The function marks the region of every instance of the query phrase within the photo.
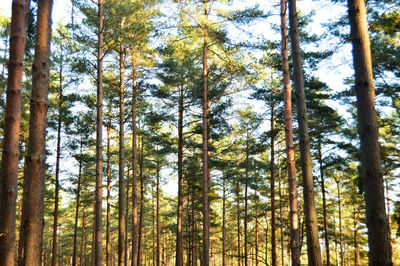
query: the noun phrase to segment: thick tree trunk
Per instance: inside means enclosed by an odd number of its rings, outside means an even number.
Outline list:
[[[82,141],[83,141],[81,136],[80,147],[79,167],[78,174],[77,188],[76,197],[76,204],[75,217],[74,232],[73,245],[73,249],[72,266],[76,266],[77,264],[77,239],[78,221],[79,215],[80,197],[81,187],[82,167],[82,148],[83,144]]]
[[[102,73],[103,71],[102,67],[103,63],[103,0],[98,0],[98,44],[97,65],[97,97],[96,140],[96,175],[95,198],[95,206],[94,241],[94,261],[96,266],[102,266],[102,172],[103,166],[102,159],[103,161],[102,150],[102,136],[103,114],[102,108],[103,104],[103,77]]]
[[[293,137],[292,114],[292,102],[290,80],[288,56],[288,44],[286,20],[287,9],[286,0],[281,0],[281,47],[283,78],[284,104],[285,132],[286,154],[289,190],[289,199],[290,211],[289,215],[290,223],[290,242],[292,265],[296,266],[300,265],[300,244],[299,227],[297,203],[297,187],[295,165]]]
[[[110,156],[111,158],[110,149],[110,135],[111,127],[110,129],[111,123],[111,108],[110,106],[110,111],[109,124],[107,127],[107,164],[106,168],[107,178],[107,211],[106,238],[106,264],[107,266],[111,266],[111,243],[110,238],[111,238],[110,234],[111,218],[111,175]]]
[[[5,115],[4,133],[0,185],[0,261],[6,265],[14,265],[14,256],[16,220],[16,204],[18,176],[19,148],[19,139],[21,108],[21,97],[24,53],[25,51],[26,29],[25,24],[26,0],[13,0],[12,7],[11,29],[10,36],[10,48],[8,68],[7,95]]]
[[[137,198],[137,136],[136,113],[136,99],[137,95],[136,72],[136,67],[134,55],[132,53],[132,91],[133,89],[132,96],[132,156],[132,211],[133,209],[132,216],[132,266],[137,266],[137,259],[138,255],[137,250],[138,231],[138,227],[137,206],[138,205]]]
[[[24,225],[26,234],[24,244],[24,254],[23,265],[37,265],[41,264],[43,223],[44,195],[45,157],[45,144],[47,117],[49,84],[50,49],[51,31],[51,13],[53,4],[53,0],[43,0],[38,2],[37,32],[35,50],[35,56],[32,73],[32,86],[30,112],[29,132],[27,164],[27,186],[26,209],[26,220]]]
[[[119,58],[120,78],[119,90],[120,95],[119,116],[119,179],[118,210],[119,217],[118,218],[118,265],[123,266],[126,264],[125,257],[126,250],[125,247],[125,240],[126,236],[125,225],[126,212],[125,207],[125,187],[124,168],[125,160],[124,137],[124,78],[124,55],[123,46],[124,45],[120,44]]]
[[[184,109],[183,94],[183,83],[179,88],[179,98],[178,100],[179,104],[178,127],[178,199],[177,222],[177,230],[176,251],[176,266],[183,266],[183,235],[182,228],[183,206],[183,113]]]
[[[55,182],[55,192],[54,215],[53,225],[52,248],[52,256],[51,265],[54,266],[56,265],[57,251],[56,253],[57,241],[57,234],[58,220],[59,198],[59,191],[60,187],[59,182],[60,162],[61,150],[61,138],[62,116],[62,112],[63,90],[63,54],[61,49],[61,57],[59,77],[59,97],[58,110],[57,133],[57,138],[56,159]]]
[[[360,138],[361,164],[361,175],[364,181],[367,223],[368,231],[369,253],[369,261],[370,265],[392,265],[390,245],[385,207],[384,189],[378,138],[377,121],[375,107],[375,93],[372,69],[370,45],[368,30],[366,11],[364,0],[348,0],[348,10],[353,48],[353,63],[355,71],[355,91],[357,99],[358,129]]]
[[[204,38],[203,51],[203,70],[202,107],[202,154],[202,171],[203,169],[202,178],[202,187],[203,221],[203,253],[202,266],[209,266],[209,223],[210,225],[209,217],[209,213],[208,190],[209,186],[208,181],[209,177],[208,160],[208,88],[207,84],[208,72],[207,58],[208,46],[208,27],[206,23],[203,27]],[[207,0],[203,0],[204,10],[204,14],[206,17],[206,22],[207,24],[208,10],[208,5]]]
[[[310,142],[308,132],[308,123],[307,112],[304,88],[304,82],[302,61],[299,42],[299,36],[296,5],[296,0],[289,0],[289,10],[290,32],[292,51],[295,89],[296,93],[296,99],[297,115],[299,126],[299,133],[300,151],[302,166],[304,209],[305,213],[307,236],[307,241],[308,265],[321,265],[321,257],[320,246],[318,236],[318,228],[317,217],[314,198],[314,188],[312,172],[312,165],[310,149]]]
[[[327,214],[326,201],[326,195],[324,178],[323,165],[322,157],[321,144],[321,140],[319,140],[318,149],[318,157],[320,173],[321,183],[322,198],[323,204],[323,210],[324,230],[324,236],[326,252],[326,264],[331,266],[330,261],[330,253],[329,246],[328,227]]]
[[[271,177],[270,184],[271,208],[271,266],[277,266],[276,241],[276,232],[275,209],[275,152],[274,148],[275,144],[274,121],[274,102],[272,98],[273,88],[271,94],[271,111],[270,124],[271,128],[270,157],[271,162],[270,163],[270,173]]]

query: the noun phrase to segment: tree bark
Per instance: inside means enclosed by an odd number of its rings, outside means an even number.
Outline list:
[[[179,104],[178,127],[178,199],[177,222],[177,226],[176,259],[176,266],[183,266],[183,235],[182,228],[183,206],[183,113],[184,109],[183,94],[183,83],[179,88],[179,98],[178,100]]]
[[[53,4],[53,0],[43,0],[38,3],[37,31],[35,49],[35,57],[32,72],[32,86],[30,111],[29,132],[27,163],[27,188],[26,207],[23,211],[26,211],[24,229],[26,233],[24,241],[24,252],[23,265],[41,265],[42,251],[43,214],[44,208],[44,186],[45,164],[45,144],[47,117],[49,84],[50,49],[51,31],[51,13]]]
[[[142,255],[141,246],[142,240],[143,224],[143,220],[144,200],[144,183],[143,185],[144,180],[143,175],[144,149],[144,138],[142,134],[141,141],[141,148],[139,164],[139,168],[140,188],[140,196],[141,194],[140,203],[140,208],[138,238],[137,265],[141,265],[142,263]]]
[[[132,174],[132,211],[133,209],[132,218],[132,266],[137,266],[137,260],[138,255],[137,251],[138,229],[137,204],[138,206],[137,197],[137,136],[136,113],[136,99],[137,95],[136,72],[136,67],[134,55],[132,53],[131,57],[132,63],[132,114]]]
[[[59,198],[59,191],[60,187],[59,180],[60,162],[61,150],[61,138],[62,116],[62,112],[63,90],[63,60],[62,47],[61,50],[61,57],[59,77],[59,97],[58,110],[57,133],[56,163],[55,178],[55,193],[54,216],[53,224],[52,249],[52,256],[51,265],[54,266],[56,265],[57,251],[56,246],[57,248],[57,234],[58,220]]]
[[[364,181],[367,223],[368,232],[369,254],[369,265],[392,265],[391,252],[390,247],[386,212],[385,211],[385,199],[378,138],[377,121],[375,107],[375,93],[372,69],[370,45],[365,4],[364,0],[348,0],[348,9],[351,39],[353,47],[353,62],[355,73],[355,90],[357,101],[358,130],[360,138],[361,168],[361,175]]]
[[[0,261],[7,265],[14,265],[14,251],[15,243],[17,186],[18,180],[19,144],[20,119],[21,115],[21,95],[22,87],[23,65],[26,37],[26,32],[25,17],[27,6],[26,0],[13,0],[12,7],[11,29],[10,36],[10,47],[8,67],[7,94],[5,113],[3,146],[0,183]],[[3,72],[5,67],[3,64]]]
[[[238,266],[242,265],[241,264],[241,257],[240,232],[240,225],[241,227],[240,218],[240,197],[239,182],[239,178],[236,183],[237,202],[237,258]]]
[[[111,234],[110,236],[111,216],[111,175],[110,156],[111,158],[110,149],[110,135],[111,127],[110,129],[111,123],[111,108],[110,106],[110,111],[109,124],[107,127],[107,164],[106,168],[107,178],[107,211],[106,238],[106,264],[107,266],[111,266],[111,244],[110,240]]]
[[[270,154],[271,158],[270,167],[270,172],[271,176],[270,185],[271,193],[270,191],[271,201],[271,266],[277,266],[276,241],[276,232],[275,209],[275,152],[274,148],[275,143],[274,138],[275,138],[274,127],[274,102],[272,98],[273,88],[271,94],[271,103],[270,101],[271,109],[270,125],[271,127]]]
[[[290,210],[289,214],[290,224],[290,238],[291,260],[293,266],[300,266],[300,243],[299,226],[297,202],[297,187],[295,165],[293,137],[292,114],[292,102],[289,67],[288,54],[287,22],[287,6],[285,0],[281,0],[281,46],[283,81],[284,103],[285,132],[286,154],[287,169],[288,173],[289,195],[289,200]]]
[[[202,154],[202,171],[203,169],[202,178],[202,186],[203,222],[203,253],[202,266],[209,266],[209,223],[210,225],[209,217],[209,213],[208,190],[209,186],[208,181],[209,177],[208,162],[208,88],[207,84],[208,72],[207,58],[208,46],[208,27],[206,23],[203,27],[204,38],[203,49],[203,57],[202,61],[203,67],[202,102]],[[208,12],[208,0],[203,0],[204,10],[204,14],[206,17],[206,22],[207,24]]]
[[[157,253],[156,265],[159,266],[160,266],[161,261],[160,260],[161,255],[160,230],[160,180],[159,171],[157,168],[156,185],[156,218],[157,224],[156,222],[157,232],[157,248],[156,255]]]
[[[126,212],[125,207],[126,207],[125,200],[125,187],[124,168],[125,160],[124,137],[124,78],[124,55],[123,46],[121,42],[120,46],[119,57],[120,78],[119,91],[120,95],[119,116],[119,178],[118,211],[119,216],[118,221],[118,265],[123,266],[126,264],[125,257],[126,250],[125,247],[125,240],[126,236],[125,225]]]
[[[353,209],[354,214],[353,212],[354,232],[354,265],[357,266],[359,265],[359,259],[360,261],[359,254],[359,249],[358,232],[358,228],[359,214],[356,210],[356,206],[354,204]]]
[[[103,104],[103,42],[103,0],[98,0],[98,40],[97,47],[98,51],[97,58],[97,97],[96,140],[96,175],[95,198],[95,203],[94,246],[94,261],[96,266],[102,266],[102,171],[103,167],[102,144],[102,136],[103,114],[102,108]]]
[[[279,173],[278,179],[279,185],[278,183],[279,189],[279,207],[280,225],[280,232],[281,250],[281,265],[284,266],[285,266],[284,255],[284,249],[285,251],[284,243],[283,224],[283,213],[282,198],[281,179],[282,181],[281,170],[281,166],[279,165],[278,164],[279,170],[278,174]]]
[[[339,232],[340,250],[340,259],[341,265],[344,265],[344,255],[343,246],[342,229],[342,225],[341,208],[341,204],[340,187],[340,180],[338,179],[336,179],[337,189],[338,202],[339,220]]]
[[[80,153],[79,162],[78,179],[76,197],[76,202],[75,219],[74,230],[73,249],[72,266],[76,266],[77,262],[76,258],[77,256],[77,237],[78,221],[79,215],[80,197],[81,187],[82,167],[82,152],[83,140],[81,136],[80,145]]]
[[[320,246],[318,236],[318,228],[317,217],[314,198],[314,188],[312,172],[312,165],[310,149],[310,142],[308,132],[308,122],[304,88],[304,82],[302,60],[300,49],[296,4],[296,0],[289,0],[289,10],[290,32],[292,52],[296,98],[297,115],[299,126],[299,131],[300,153],[302,165],[304,208],[306,222],[307,238],[308,265],[321,265],[321,257]]]
[[[226,205],[226,177],[224,174],[223,181],[223,207],[222,212],[223,210],[222,217],[222,266],[225,266],[225,259],[226,239],[225,241],[226,233],[226,209],[225,211]]]
[[[256,266],[260,265],[259,264],[258,252],[259,250],[259,243],[258,226],[258,204],[257,193],[257,189],[255,192],[256,203],[255,201],[255,254]]]

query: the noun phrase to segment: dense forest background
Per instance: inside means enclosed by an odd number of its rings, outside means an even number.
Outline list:
[[[299,1],[296,24],[286,11],[286,1],[228,1],[218,0],[184,1],[144,0],[55,1],[48,68],[48,93],[33,94],[35,85],[43,74],[34,74],[38,55],[46,17],[40,19],[40,11],[49,0],[13,1],[13,9],[23,2],[22,32],[27,32],[23,49],[23,72],[21,98],[21,114],[16,167],[18,175],[14,216],[15,225],[12,257],[19,265],[213,265],[295,265],[293,245],[297,245],[301,265],[385,265],[371,263],[376,256],[367,238],[372,226],[367,218],[368,191],[362,163],[368,150],[361,147],[357,119],[364,116],[354,90],[357,78],[353,71],[352,42],[346,1]],[[400,2],[396,0],[370,1],[366,3],[375,92],[375,104],[379,142],[377,163],[381,170],[385,231],[388,235],[393,265],[400,265],[400,191],[399,187],[400,121]],[[5,146],[6,115],[7,87],[11,66],[12,41],[18,40],[11,32],[11,11],[6,9],[0,17],[0,136],[3,150]],[[40,130],[32,127],[34,107],[48,102],[44,116],[45,158],[43,167],[35,168],[36,157],[30,155],[30,142]],[[30,226],[30,221],[39,239],[37,261],[29,264]],[[293,145],[288,144],[288,123],[293,110]],[[34,177],[33,168],[43,175],[43,192]],[[301,112],[301,94],[298,85],[301,79],[306,109]],[[7,183],[4,159],[3,154],[1,186]],[[294,243],[293,226],[298,222],[298,239]],[[42,211],[34,212],[36,201],[43,202]],[[298,32],[299,54],[295,49],[296,39],[293,32]],[[287,160],[292,147],[294,161]],[[285,41],[288,64],[285,69]],[[303,147],[308,144],[309,160]],[[286,14],[290,23],[286,34]],[[362,60],[355,56],[354,64]],[[297,211],[292,208],[295,198]]]

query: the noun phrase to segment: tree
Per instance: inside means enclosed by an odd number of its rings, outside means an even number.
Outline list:
[[[378,138],[377,122],[376,118],[374,85],[371,60],[370,43],[367,27],[365,2],[362,0],[348,0],[348,10],[351,33],[351,39],[353,47],[353,62],[355,73],[355,91],[357,99],[358,129],[360,138],[361,166],[361,174],[365,188],[365,195],[367,222],[369,240],[369,265],[392,265],[391,255],[386,214],[385,209],[385,199]]]
[[[22,81],[23,69],[23,61],[25,49],[26,35],[25,14],[29,5],[26,0],[14,0],[12,6],[12,14],[10,38],[10,46],[7,87],[7,98],[5,116],[3,147],[1,166],[0,187],[0,260],[6,265],[14,265],[15,230],[17,187],[19,152],[19,140],[20,122]]]

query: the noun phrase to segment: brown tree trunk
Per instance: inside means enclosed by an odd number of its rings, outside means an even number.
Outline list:
[[[375,93],[372,69],[370,45],[365,4],[363,0],[348,0],[348,10],[353,48],[353,63],[355,71],[355,90],[357,101],[358,123],[358,130],[360,138],[361,168],[361,175],[364,181],[366,209],[369,249],[369,261],[370,265],[392,265],[390,245],[385,207],[385,199],[378,138],[377,121],[375,107]]]
[[[80,199],[81,185],[82,165],[82,151],[83,141],[81,136],[80,145],[80,153],[79,162],[78,179],[76,197],[76,204],[75,217],[74,232],[73,245],[73,249],[72,266],[76,266],[77,262],[76,260],[77,254],[77,233],[78,225],[79,211]]]
[[[137,95],[136,72],[136,67],[134,55],[132,53],[132,91],[133,89],[132,96],[132,156],[132,211],[133,209],[132,216],[132,266],[137,266],[137,259],[138,255],[137,250],[138,230],[137,203],[138,205],[137,198],[137,136],[136,113],[136,99]]]
[[[271,193],[270,191],[271,201],[271,264],[272,266],[276,266],[277,265],[276,242],[276,232],[275,209],[275,152],[274,148],[275,143],[274,138],[275,138],[274,127],[274,104],[275,104],[272,98],[273,90],[271,93],[271,115],[270,120],[271,130],[270,157],[271,162],[270,165],[270,172],[271,176],[270,185]]]
[[[10,49],[8,67],[7,96],[5,112],[5,120],[1,171],[0,184],[0,261],[6,265],[14,265],[14,256],[16,220],[16,204],[18,176],[19,148],[19,139],[21,108],[21,97],[24,53],[25,51],[26,29],[25,24],[26,0],[13,0],[12,7],[11,29],[10,36]]]
[[[155,266],[156,257],[156,253],[155,242],[156,242],[155,237],[156,233],[155,220],[155,211],[154,194],[154,183],[152,183],[152,219],[152,265]]]
[[[38,2],[37,32],[35,50],[35,56],[32,73],[32,86],[30,112],[29,133],[27,163],[27,195],[25,204],[26,218],[24,225],[26,234],[24,244],[24,254],[23,265],[41,265],[42,245],[44,195],[45,153],[45,145],[47,114],[48,105],[49,79],[51,27],[51,13],[53,4],[53,0],[43,0]]]
[[[86,256],[86,225],[85,221],[86,223],[85,217],[86,219],[86,214],[85,207],[83,208],[82,219],[82,228],[80,246],[80,255],[79,264],[80,266],[84,265]]]
[[[140,196],[141,194],[140,203],[140,208],[138,238],[138,250],[137,261],[137,265],[142,265],[142,253],[141,248],[142,240],[143,224],[143,220],[144,200],[144,183],[143,185],[144,180],[143,175],[144,149],[144,138],[142,134],[141,143],[141,148],[139,164],[139,168],[140,188]]]
[[[238,266],[242,265],[241,264],[241,255],[240,234],[241,236],[240,229],[241,224],[240,221],[240,212],[241,214],[240,207],[240,197],[239,182],[239,178],[236,183],[237,202],[237,258]]]
[[[158,266],[160,266],[161,249],[160,236],[160,186],[160,180],[159,171],[157,168],[156,185],[156,217],[157,225],[156,223],[157,231],[157,246],[156,257],[157,255],[156,264]]]
[[[126,264],[125,257],[126,250],[125,249],[125,240],[126,236],[125,227],[125,211],[125,189],[124,166],[125,161],[124,138],[124,55],[123,46],[124,45],[120,44],[119,58],[120,78],[119,90],[120,94],[119,117],[119,179],[118,212],[119,215],[118,220],[118,265],[123,266]]]
[[[102,266],[102,171],[103,167],[102,158],[103,160],[102,151],[102,136],[103,114],[102,108],[103,102],[103,77],[102,73],[103,71],[102,67],[103,63],[103,0],[98,0],[98,44],[97,65],[97,102],[96,145],[96,175],[95,198],[95,204],[94,243],[94,261],[96,266]]]
[[[184,109],[183,94],[183,83],[179,88],[179,98],[178,100],[179,104],[178,127],[178,199],[177,222],[177,230],[176,251],[176,266],[183,266],[183,235],[182,228],[183,206],[183,113]]]
[[[129,192],[130,186],[128,181],[125,189],[126,193],[125,208],[126,212],[125,213],[125,225],[124,223],[125,228],[125,232],[126,232],[124,241],[125,255],[125,265],[127,265],[129,264],[128,257],[129,252],[128,237],[128,229],[129,211]],[[130,168],[128,163],[127,168],[127,180],[131,179],[130,178]]]
[[[245,262],[244,265],[247,266],[248,264],[248,245],[247,247],[248,241],[248,230],[247,226],[248,222],[248,183],[249,173],[248,175],[249,167],[249,135],[248,128],[246,128],[246,157],[245,182],[245,192],[244,196],[245,200],[244,213],[244,258]]]
[[[107,165],[106,169],[107,177],[107,211],[106,238],[106,264],[107,266],[111,266],[111,244],[110,240],[111,212],[111,175],[110,156],[111,158],[110,149],[110,135],[111,127],[110,129],[111,123],[111,108],[110,106],[110,111],[109,124],[107,127]]]
[[[306,223],[307,237],[307,241],[308,265],[321,265],[321,257],[320,246],[318,236],[318,228],[317,217],[314,198],[314,188],[312,172],[312,165],[310,149],[310,142],[308,132],[308,122],[304,88],[304,82],[302,60],[300,49],[296,4],[296,0],[289,0],[289,12],[290,30],[294,75],[294,79],[296,95],[296,100],[297,114],[299,126],[299,132],[300,152],[302,167],[304,207]]]
[[[226,233],[226,208],[226,177],[224,174],[223,181],[223,207],[222,212],[223,210],[222,217],[222,266],[225,266],[226,264],[225,259],[226,239],[225,241]]]
[[[337,187],[338,204],[339,218],[339,232],[340,250],[340,264],[343,265],[344,261],[343,241],[342,234],[342,225],[341,208],[341,204],[340,187],[340,180],[338,179],[336,179]]]
[[[386,206],[388,225],[388,231],[390,250],[391,258],[393,261],[393,251],[392,234],[391,222],[390,209],[390,202],[389,189],[389,185],[388,178],[385,179],[386,198]]]
[[[359,259],[360,261],[359,254],[359,249],[358,232],[358,228],[359,214],[356,210],[356,206],[353,206],[353,210],[354,214],[353,218],[354,224],[354,265],[357,266],[359,265]]]
[[[285,251],[284,243],[283,224],[283,212],[282,199],[281,180],[282,178],[281,173],[281,169],[280,165],[278,165],[279,169],[279,175],[278,179],[279,185],[278,183],[279,189],[279,209],[280,227],[280,232],[281,250],[281,265],[284,266],[285,266],[284,255],[284,249]]]
[[[203,75],[202,108],[202,154],[202,168],[203,172],[202,177],[202,187],[203,221],[203,253],[202,266],[209,266],[209,223],[210,225],[209,217],[209,213],[208,190],[209,186],[208,181],[209,177],[208,162],[208,88],[207,84],[208,72],[207,58],[208,44],[208,27],[206,23],[203,27],[204,38],[203,51]],[[206,22],[207,24],[208,12],[208,5],[207,0],[203,0],[204,10],[204,14],[206,17]]]
[[[321,147],[321,140],[319,140],[318,149],[318,157],[320,173],[321,183],[322,198],[323,204],[323,209],[324,229],[324,236],[326,252],[326,264],[331,266],[330,261],[330,252],[329,247],[328,228],[327,213],[326,202],[326,195],[324,179],[323,165]]]
[[[56,265],[57,251],[56,246],[57,248],[57,234],[58,220],[59,198],[59,191],[60,187],[59,183],[59,179],[61,148],[61,138],[62,116],[62,112],[63,90],[63,82],[62,84],[63,76],[63,54],[61,49],[61,57],[59,77],[59,101],[58,105],[57,138],[56,159],[55,182],[55,194],[54,213],[52,243],[52,254],[51,265],[54,266]]]
[[[259,244],[258,227],[258,204],[257,193],[257,189],[255,192],[255,200],[256,198],[255,207],[255,254],[256,266],[260,265],[259,264],[258,252],[259,250]]]
[[[287,6],[285,0],[281,0],[281,47],[283,79],[284,103],[285,132],[286,154],[289,190],[290,220],[290,242],[292,265],[295,266],[300,266],[300,244],[299,227],[297,201],[297,187],[295,165],[293,137],[292,114],[292,103],[288,55],[288,43],[286,22]]]

